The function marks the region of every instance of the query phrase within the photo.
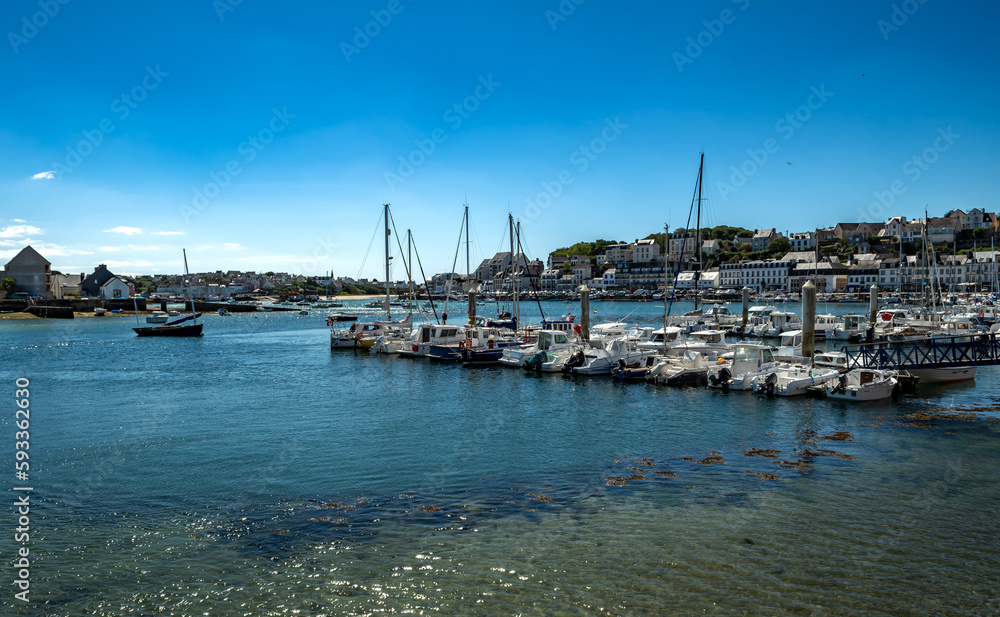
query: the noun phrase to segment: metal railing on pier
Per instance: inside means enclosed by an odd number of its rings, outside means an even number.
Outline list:
[[[995,334],[985,333],[976,335],[965,335],[946,337],[849,345],[842,348],[846,355],[848,367],[908,369],[933,368],[943,368],[992,365],[1000,364],[1000,342]]]

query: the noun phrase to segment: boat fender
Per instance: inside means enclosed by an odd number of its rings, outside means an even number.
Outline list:
[[[411,350],[414,352],[417,352],[418,350],[418,345],[415,344],[411,346]]]

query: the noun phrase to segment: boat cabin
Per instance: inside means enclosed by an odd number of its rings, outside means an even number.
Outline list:
[[[701,330],[699,331],[691,332],[689,336],[691,340],[702,344],[713,343],[718,343],[725,344],[725,332],[720,330]]]
[[[738,363],[758,367],[762,364],[774,362],[774,357],[771,348],[760,345],[752,344],[736,344],[733,358],[733,366],[736,367]]]
[[[862,331],[867,328],[867,317],[862,315],[852,314],[843,315],[843,329],[848,332]]]
[[[422,344],[444,344],[458,342],[462,337],[461,328],[451,325],[425,324],[420,324],[416,336],[416,342]]]
[[[554,345],[569,345],[570,341],[568,336],[565,332],[546,330],[538,331],[537,346],[539,351],[544,351],[549,349]]]

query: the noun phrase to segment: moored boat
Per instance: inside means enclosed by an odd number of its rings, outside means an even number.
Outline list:
[[[824,385],[827,397],[838,400],[861,401],[883,400],[892,397],[896,398],[900,393],[895,371],[860,368],[853,369],[833,380],[827,381]]]
[[[767,373],[756,376],[751,382],[751,386],[754,392],[758,394],[785,396],[792,396],[805,394],[810,387],[823,384],[838,377],[839,373],[835,369],[794,366],[779,368]]]

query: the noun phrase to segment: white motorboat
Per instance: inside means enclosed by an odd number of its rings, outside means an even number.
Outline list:
[[[779,360],[789,362],[796,358],[801,357],[801,350],[803,334],[801,330],[793,330],[782,333],[779,338],[780,343],[774,355]]]
[[[836,315],[830,314],[815,314],[814,329],[815,340],[824,340],[834,338],[835,331],[839,327],[843,327],[843,322]]]
[[[695,332],[691,332],[686,340],[678,343],[668,349],[667,354],[681,356],[688,351],[694,351],[713,361],[731,350],[731,346],[725,343],[725,332],[720,330],[700,330]]]
[[[813,362],[814,366],[825,368],[833,368],[839,371],[845,371],[848,367],[848,362],[846,353],[839,351],[827,351],[816,353],[813,358]]]
[[[578,344],[573,340],[567,332],[555,330],[541,330],[537,334],[535,343],[518,347],[511,347],[504,349],[500,362],[505,365],[514,367],[523,366],[526,361],[540,352],[547,352],[555,354],[565,351],[572,351],[578,348]]]
[[[157,310],[152,312],[152,314],[145,317],[146,323],[166,323],[169,317],[166,312]]]
[[[824,384],[825,389],[828,397],[836,400],[865,401],[880,400],[899,395],[898,384],[895,371],[858,368],[841,375],[838,379],[830,380]]]
[[[766,316],[766,320],[753,328],[753,334],[758,337],[767,338],[772,338],[777,337],[784,332],[802,328],[801,319],[798,314],[791,312],[772,310]]]
[[[977,366],[966,366],[964,367],[928,368],[913,368],[907,369],[909,373],[919,378],[920,383],[950,383],[975,379]]]
[[[765,374],[788,365],[775,360],[772,348],[763,345],[752,343],[737,343],[734,347],[732,361],[709,368],[707,372],[707,379],[709,387],[726,389],[745,390],[750,389],[753,378],[761,374]]]
[[[867,317],[863,315],[855,314],[842,315],[842,323],[834,328],[833,332],[827,332],[827,338],[834,340],[859,340],[866,335],[869,326]]]
[[[647,358],[654,355],[653,351],[630,348],[626,340],[622,338],[614,338],[603,347],[598,349],[591,349],[584,351],[584,364],[572,367],[571,371],[576,374],[610,374],[613,368],[617,366],[620,361],[624,361],[625,365],[631,365],[637,363],[644,363]]]
[[[352,348],[369,349],[374,346],[379,337],[394,338],[401,338],[409,335],[412,325],[412,314],[399,321],[378,321],[367,323],[354,322],[347,332],[342,332],[331,324],[331,348]]]
[[[692,351],[688,351],[681,357],[666,357],[650,369],[645,380],[658,384],[669,385],[698,385],[706,382],[707,374],[710,364],[702,354]]]
[[[751,386],[754,392],[760,394],[772,394],[780,396],[792,396],[805,394],[809,387],[823,384],[838,377],[839,372],[835,369],[800,366],[791,366],[784,368],[779,368],[767,373],[756,376],[751,382]]]
[[[420,357],[429,355],[432,346],[456,345],[460,342],[464,342],[466,338],[465,329],[460,326],[444,324],[420,324],[411,333],[398,352],[400,356]]]
[[[653,330],[647,340],[637,343],[637,348],[651,350],[655,352],[663,353],[677,342],[679,336],[682,330],[681,328],[672,326]]]

